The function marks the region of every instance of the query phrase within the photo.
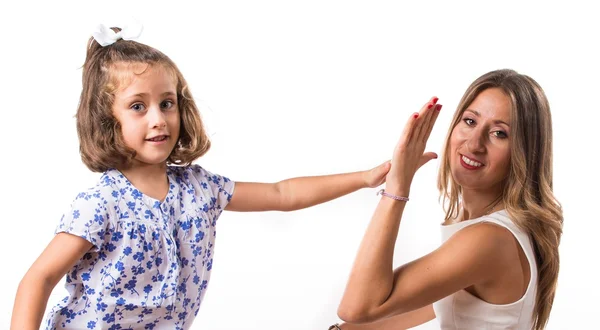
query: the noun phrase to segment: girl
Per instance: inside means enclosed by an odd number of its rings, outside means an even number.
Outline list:
[[[77,195],[69,211],[62,217],[54,238],[25,275],[18,288],[12,319],[12,329],[38,329],[50,292],[65,273],[69,295],[50,312],[45,323],[45,329],[188,329],[199,309],[208,284],[213,263],[216,222],[223,210],[243,211],[296,210],[328,201],[364,187],[374,187],[382,184],[390,165],[385,163],[369,171],[327,176],[295,178],[272,184],[235,182],[190,163],[208,151],[210,143],[188,87],[181,73],[169,58],[154,48],[132,41],[139,31],[101,28],[89,41],[83,72],[83,88],[76,117],[82,160],[90,170],[103,173],[97,185]]]
[[[403,329],[419,325],[437,317],[442,329],[543,329],[547,323],[555,293],[559,264],[558,246],[562,232],[563,215],[560,205],[552,194],[552,136],[549,104],[542,89],[533,79],[510,70],[500,70],[485,74],[472,83],[462,98],[450,127],[440,170],[438,186],[445,201],[449,201],[442,233],[444,244],[432,253],[392,270],[394,245],[414,174],[423,165],[437,156],[433,153],[423,153],[427,140],[441,108],[435,97],[409,120],[394,152],[391,169],[387,175],[386,188],[365,234],[350,275],[338,312],[339,317],[348,322],[329,328],[346,330]]]

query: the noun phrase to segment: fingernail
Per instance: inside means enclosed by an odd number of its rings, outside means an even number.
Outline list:
[[[441,110],[442,106],[443,105],[439,104],[437,105],[436,106],[436,110],[439,111]]]
[[[414,118],[418,118],[419,115],[418,114],[414,114],[413,116]]]
[[[431,104],[428,104],[427,109],[431,109],[433,105],[434,104],[429,103]]]
[[[438,97],[434,97],[433,99],[433,103],[435,103],[440,99]]]

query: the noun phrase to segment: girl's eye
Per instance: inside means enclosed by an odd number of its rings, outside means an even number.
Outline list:
[[[466,118],[462,120],[469,126],[471,126],[476,123],[475,122],[473,119],[469,118]]]
[[[144,105],[140,103],[136,103],[131,106],[131,109],[137,112],[143,111],[145,109]]]
[[[160,104],[160,105],[162,109],[170,109],[172,107],[174,103],[172,101],[168,100],[164,101]]]

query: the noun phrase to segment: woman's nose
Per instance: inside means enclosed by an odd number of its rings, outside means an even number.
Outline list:
[[[483,134],[483,132],[478,131],[474,131],[469,137],[466,142],[467,148],[470,152],[475,153],[480,153],[485,151],[485,134]]]

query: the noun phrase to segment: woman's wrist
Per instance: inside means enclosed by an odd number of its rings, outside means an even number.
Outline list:
[[[400,197],[404,197],[408,198],[409,196],[410,191],[410,187],[409,187],[402,185],[394,185],[386,184],[384,191],[385,193],[396,196]]]

